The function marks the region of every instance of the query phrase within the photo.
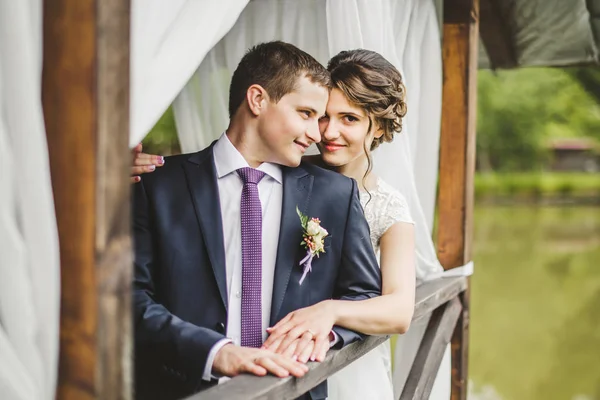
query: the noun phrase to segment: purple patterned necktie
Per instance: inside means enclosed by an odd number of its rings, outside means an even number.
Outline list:
[[[241,316],[241,346],[259,348],[262,344],[262,316],[261,295],[262,273],[262,209],[258,191],[258,184],[266,173],[252,168],[247,167],[236,170],[244,184],[241,197],[241,232],[242,254],[242,293]]]

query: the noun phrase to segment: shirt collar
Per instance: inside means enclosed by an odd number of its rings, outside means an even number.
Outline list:
[[[249,167],[247,162],[242,155],[231,142],[224,132],[213,147],[213,152],[217,176],[219,179],[235,171],[240,168]],[[273,163],[268,163],[264,162],[257,169],[265,173],[278,182],[282,184],[282,171],[281,166]]]

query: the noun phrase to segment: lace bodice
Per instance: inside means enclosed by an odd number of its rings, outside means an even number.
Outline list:
[[[369,193],[365,192],[360,192],[360,201],[364,211],[366,219],[370,228],[370,236],[374,251],[378,255],[380,247],[380,240],[383,234],[396,222],[401,222],[414,223],[411,217],[407,202],[403,195],[398,191],[380,179],[378,177],[376,188]]]

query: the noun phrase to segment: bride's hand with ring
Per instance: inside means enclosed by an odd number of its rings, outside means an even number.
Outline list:
[[[336,321],[335,308],[335,302],[331,300],[326,300],[314,305],[291,312],[274,326],[267,329],[269,336],[262,347],[278,353],[283,354],[290,352],[289,348],[295,344],[292,356],[296,357],[300,362],[305,362],[309,359],[312,361],[323,361],[329,348],[330,340],[330,334]],[[312,351],[307,350],[312,346]],[[314,340],[314,345],[310,346],[311,345]]]

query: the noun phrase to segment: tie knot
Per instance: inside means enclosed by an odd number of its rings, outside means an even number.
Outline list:
[[[265,173],[259,170],[248,167],[244,167],[237,170],[238,175],[239,175],[245,184],[258,184],[265,175]]]

